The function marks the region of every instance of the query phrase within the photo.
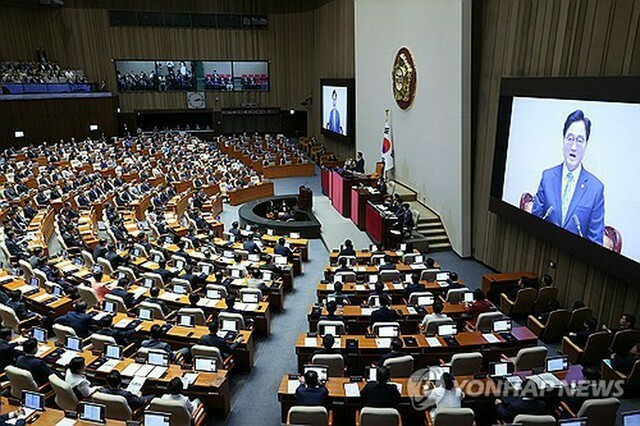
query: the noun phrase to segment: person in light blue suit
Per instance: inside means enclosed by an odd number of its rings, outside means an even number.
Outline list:
[[[344,134],[341,124],[340,119],[340,114],[336,106],[337,102],[337,93],[334,89],[331,96],[332,98],[332,108],[329,115],[329,122],[327,123],[327,127],[330,131],[341,134]]]
[[[586,170],[582,163],[589,140],[591,129],[591,122],[581,110],[576,110],[567,117],[563,131],[563,163],[559,165],[544,171],[539,187],[534,199],[532,214],[600,245],[603,243],[605,207],[604,198],[604,185],[597,177]]]

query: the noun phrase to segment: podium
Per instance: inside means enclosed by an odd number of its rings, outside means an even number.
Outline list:
[[[370,238],[377,244],[381,244],[388,250],[395,248],[402,242],[402,236],[400,232],[392,227],[397,223],[397,217],[393,214],[382,210],[379,205],[378,205],[370,201],[366,205],[366,231]]]
[[[299,209],[305,211],[311,211],[313,206],[313,191],[309,188],[308,188],[303,185],[299,187],[298,203],[297,204]]]
[[[366,207],[369,200],[375,203],[381,202],[383,197],[379,191],[375,190],[372,192],[369,187],[362,188],[358,187],[352,187],[351,192],[351,210],[350,215],[351,219],[361,231],[366,231],[366,215],[367,211]]]

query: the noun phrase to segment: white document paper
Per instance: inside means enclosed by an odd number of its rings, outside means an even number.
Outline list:
[[[378,348],[389,348],[391,343],[392,338],[376,338],[376,344]]]
[[[371,308],[361,308],[361,315],[364,316],[370,316],[372,313],[373,309]]]
[[[317,345],[317,338],[313,337],[305,337],[304,344],[305,347],[316,347]]]
[[[187,389],[196,381],[199,375],[199,373],[185,373],[181,379],[183,383],[184,388]]]
[[[400,394],[402,393],[402,383],[392,382],[388,382],[391,384],[395,385],[397,388]]]
[[[157,379],[161,378],[167,371],[168,369],[167,367],[159,366],[155,366],[151,372],[147,375],[148,378]]]
[[[143,364],[133,363],[129,364],[121,373],[123,376],[132,377],[133,377],[138,370],[142,365]]]
[[[96,321],[100,321],[100,320],[108,315],[110,315],[110,313],[106,312],[100,312],[93,316],[93,319]]]
[[[287,393],[290,394],[294,394],[300,383],[298,380],[293,380],[289,379],[288,382],[287,389]]]
[[[401,283],[393,283],[392,286],[394,290],[402,290],[404,289],[404,285]]]
[[[417,312],[414,307],[408,307],[407,309],[410,315],[417,315]]]
[[[126,318],[124,319],[122,319],[115,324],[114,325],[115,328],[125,328],[134,320]]]
[[[326,290],[329,291],[334,291],[335,288],[333,283],[329,283],[327,284],[326,285]]]
[[[256,303],[249,303],[247,304],[246,305],[244,311],[250,312],[254,312],[257,310],[258,306],[258,304]]]
[[[501,341],[492,333],[483,333],[482,336],[488,343],[498,343]]]
[[[355,286],[355,290],[358,291],[366,291],[366,286],[362,284],[356,284]]]
[[[141,390],[146,381],[145,377],[134,376],[127,387],[126,390],[137,395]]]
[[[57,426],[73,426],[76,424],[76,420],[69,418],[64,418],[59,421],[59,422],[54,425]]]
[[[427,344],[431,347],[440,347],[442,346],[438,338],[436,337],[428,337],[426,338]]]
[[[140,366],[140,368],[136,371],[135,376],[140,376],[147,377],[151,372],[154,368],[154,366],[152,365],[144,364]]]
[[[359,383],[344,383],[345,396],[350,397],[359,397],[360,395],[360,390],[358,384]]]
[[[109,359],[97,369],[98,372],[102,372],[107,373],[111,372],[120,362],[120,360],[116,359]]]
[[[60,357],[55,363],[61,366],[67,366],[72,359],[78,355],[78,352],[67,350]]]

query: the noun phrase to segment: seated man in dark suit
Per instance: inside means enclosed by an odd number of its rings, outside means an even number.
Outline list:
[[[19,368],[30,371],[34,380],[39,387],[49,382],[49,377],[53,372],[43,359],[36,357],[38,346],[38,342],[34,339],[29,339],[23,342],[23,355],[18,356],[15,365]]]
[[[334,284],[334,293],[330,294],[327,299],[331,299],[335,300],[336,304],[340,306],[350,304],[350,302],[348,296],[343,293],[343,284],[340,282],[338,282]]]
[[[363,406],[382,408],[396,408],[400,402],[401,396],[396,385],[388,383],[390,376],[390,369],[382,365],[378,366],[376,371],[377,381],[368,383],[362,390],[360,394],[362,400]]]
[[[97,334],[113,337],[118,345],[126,346],[132,341],[135,333],[135,328],[128,328],[122,329],[113,327],[113,318],[111,315],[107,315],[100,319],[99,322],[100,328],[93,333]]]
[[[87,309],[87,303],[83,301],[77,301],[74,307],[74,310],[67,313],[55,319],[54,322],[73,328],[77,335],[82,338],[88,337],[90,333],[90,329],[96,325],[96,323],[92,316],[86,313]]]
[[[160,289],[157,287],[151,287],[153,288],[149,289],[149,293],[150,297],[146,298],[145,301],[151,303],[158,305],[161,309],[164,315],[168,315],[171,311],[167,306],[164,301],[159,299]]]
[[[628,313],[624,313],[619,317],[618,327],[610,329],[605,325],[602,329],[608,330],[614,334],[619,331],[631,329],[629,330],[635,330],[635,325],[636,319],[634,315]]]
[[[353,245],[352,240],[348,239],[344,242],[342,250],[339,252],[339,256],[356,256],[356,252],[354,248],[353,249]]]
[[[22,300],[22,294],[20,290],[16,289],[16,290],[11,291],[9,300],[6,304],[13,309],[16,315],[20,321],[36,316],[37,314],[27,309],[26,304]]]
[[[459,278],[457,273],[455,272],[451,272],[448,279],[447,280],[448,285],[447,289],[449,290],[454,289],[458,289],[465,288],[465,285],[464,285],[459,282]]]
[[[234,221],[232,224],[232,228],[229,231],[229,233],[236,237],[240,236],[240,232],[239,225],[238,221]]]
[[[122,380],[120,372],[117,370],[112,370],[106,377],[107,386],[100,389],[100,392],[112,395],[122,396],[126,399],[129,406],[132,411],[138,410],[146,405],[150,400],[154,398],[154,395],[139,396],[121,388]]]
[[[535,415],[549,415],[551,412],[545,400],[524,395],[522,396],[506,397],[502,399],[495,399],[497,418],[508,423],[513,422],[515,416],[520,414]],[[527,389],[526,388],[523,383],[523,389]]]
[[[385,361],[389,359],[400,357],[407,355],[407,352],[402,351],[403,345],[403,341],[398,337],[394,337],[391,342],[390,348],[390,352],[381,356],[378,361],[376,365],[383,366]]]
[[[217,320],[214,320],[208,324],[209,334],[203,335],[200,339],[199,344],[218,348],[222,354],[223,358],[228,358],[242,341],[243,337],[239,334],[236,339],[233,343],[229,344],[225,339],[218,336],[217,333],[219,330],[219,324]]]
[[[234,294],[228,294],[225,299],[225,302],[227,306],[228,307],[222,311],[224,312],[238,314],[242,315],[244,319],[244,315],[242,311],[235,308],[236,298]]]
[[[107,251],[104,256],[106,260],[110,262],[112,269],[116,269],[121,266],[125,266],[127,262],[126,258],[121,256],[117,253],[116,248],[114,244],[110,244],[107,249]]]
[[[322,348],[315,351],[312,354],[309,358],[310,363],[315,355],[341,355],[343,359],[346,363],[346,359],[340,350],[333,348],[335,343],[335,339],[333,335],[327,334],[322,337]]]
[[[521,277],[521,278],[518,282],[517,287],[511,290],[507,295],[507,296],[511,301],[515,301],[517,297],[517,293],[518,293],[520,289],[529,288],[535,288],[535,285],[529,278],[525,277]]]
[[[400,318],[396,311],[389,308],[390,302],[390,297],[386,294],[382,294],[380,297],[380,308],[372,312],[371,315],[370,324],[372,325],[377,322],[391,322],[396,321]]]
[[[346,264],[348,263],[347,258],[343,257],[342,256],[339,260],[338,264],[339,264],[337,268],[333,271],[336,273],[341,272],[352,272],[353,268],[350,267]]]
[[[205,284],[207,278],[205,274],[197,274],[193,273],[193,266],[190,264],[185,264],[183,268],[184,274],[178,277],[189,282],[193,290]]]
[[[10,343],[12,335],[12,330],[9,328],[3,327],[5,328],[0,328],[0,370],[4,370],[5,367],[14,363],[18,353],[16,350],[17,343]]]
[[[584,348],[587,342],[588,338],[591,334],[595,333],[597,326],[597,321],[595,318],[591,317],[585,321],[583,325],[583,329],[576,332],[572,332],[568,334],[569,339],[575,344],[581,348]]]
[[[326,387],[318,382],[318,375],[316,371],[308,370],[304,375],[300,385],[295,391],[296,401],[298,405],[309,406],[323,406],[327,405],[329,393]]]
[[[153,271],[153,273],[160,275],[162,279],[165,284],[169,283],[171,279],[175,277],[176,275],[170,271],[166,269],[166,261],[162,259],[158,263],[159,268]]]
[[[244,240],[243,245],[243,249],[250,253],[251,254],[259,254],[262,252],[260,248],[257,244],[251,237],[248,237]]]
[[[408,284],[404,291],[404,298],[408,303],[411,293],[425,291],[425,287],[420,283],[420,273],[413,273],[411,277],[411,283]]]
[[[163,331],[160,325],[156,324],[151,326],[150,333],[150,337],[144,340],[140,343],[141,348],[145,348],[163,351],[170,355],[170,358],[173,358],[173,355],[171,347],[168,343],[162,340],[164,335]]]
[[[117,286],[111,290],[110,295],[121,297],[127,309],[131,309],[135,303],[135,299],[134,294],[128,292],[127,289],[130,283],[128,278],[120,278],[117,283]]]
[[[285,238],[280,237],[274,249],[274,253],[278,255],[285,256],[290,260],[292,258],[293,254],[292,250],[290,248],[286,246],[286,242]]]
[[[385,254],[384,258],[383,263],[379,265],[379,271],[388,270],[394,270],[397,268],[396,264],[392,263],[391,256],[387,254]]]
[[[107,247],[107,241],[104,239],[100,239],[98,243],[94,248],[92,254],[94,260],[97,261],[100,256],[104,258],[108,250]]]
[[[28,252],[21,247],[15,240],[15,235],[13,231],[5,230],[5,244],[10,255],[23,259],[28,259]]]
[[[337,309],[337,304],[335,300],[330,301],[326,303],[326,308],[327,314],[325,315],[320,316],[319,320],[342,321],[343,321],[343,319],[342,315],[336,315],[335,313]]]

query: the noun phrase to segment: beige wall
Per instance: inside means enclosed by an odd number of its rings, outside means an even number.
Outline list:
[[[500,78],[504,76],[573,76],[640,75],[640,0],[487,0],[479,14],[480,30],[475,33],[480,50],[476,64],[477,75],[477,113],[475,117],[475,158],[473,212],[474,256],[488,265],[502,271],[530,270],[541,274],[547,272],[550,259],[557,262],[557,270],[550,270],[560,288],[560,298],[568,306],[579,298],[594,308],[594,315],[603,322],[614,322],[622,311],[640,313],[640,287],[635,283],[627,284],[531,235],[527,230],[505,222],[488,210],[496,126]]]
[[[92,7],[91,1],[75,0],[62,9],[37,8],[3,8],[0,14],[0,33],[3,38],[3,48],[0,52],[0,60],[32,60],[36,47],[41,46],[46,49],[50,60],[83,69],[92,81],[105,80],[113,91],[116,87],[113,59],[253,59],[270,61],[271,91],[267,93],[250,92],[238,93],[206,93],[206,107],[218,110],[224,107],[238,106],[245,102],[254,102],[259,105],[301,109],[300,102],[313,93],[314,104],[309,111],[309,134],[319,134],[318,90],[320,77],[353,77],[353,0],[314,1],[315,8],[274,8],[279,13],[269,13],[269,30],[232,30],[138,27],[110,27],[108,19],[108,8]],[[181,93],[124,93],[119,97],[122,112],[131,112],[137,109],[186,109],[186,94]],[[218,8],[211,10],[201,1],[188,1],[189,11],[270,12],[275,6],[266,6],[254,1],[217,2]],[[165,10],[175,9],[175,1],[158,3],[158,9]],[[109,5],[115,9],[130,8],[126,2],[109,1]],[[139,7],[153,9],[153,5],[148,2]],[[336,146],[345,155],[344,147]]]

